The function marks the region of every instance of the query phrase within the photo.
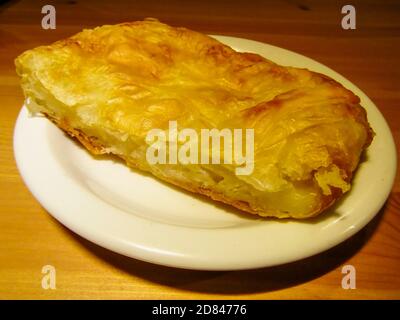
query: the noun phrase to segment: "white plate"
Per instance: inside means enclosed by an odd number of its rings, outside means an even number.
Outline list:
[[[332,77],[357,94],[368,113],[368,119],[377,134],[367,152],[367,160],[362,163],[356,175],[351,192],[331,212],[309,222],[301,221],[285,221],[258,219],[250,215],[238,214],[229,208],[173,188],[149,176],[132,171],[122,163],[107,159],[96,159],[78,144],[69,138],[46,119],[38,117],[29,118],[26,107],[22,108],[15,127],[14,146],[15,155],[19,170],[27,186],[46,210],[64,225],[83,237],[106,248],[127,256],[154,263],[182,268],[210,270],[236,270],[271,266],[290,262],[316,254],[342,242],[366,225],[376,214],[384,203],[391,189],[396,169],[396,156],[393,138],[386,122],[374,104],[361,90],[337,73],[316,61],[284,49],[258,42],[225,36],[216,36],[216,38],[238,50],[258,53],[280,64],[308,68]]]

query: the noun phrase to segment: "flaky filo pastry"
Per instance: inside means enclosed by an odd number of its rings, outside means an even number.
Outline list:
[[[373,134],[358,97],[329,77],[303,69],[280,66],[256,54],[238,52],[210,37],[184,28],[174,28],[153,19],[142,21],[104,26],[82,32],[48,46],[42,46],[25,52],[16,59],[17,73],[22,77],[22,87],[27,100],[27,107],[33,113],[44,114],[59,127],[78,140],[93,154],[111,153],[124,159],[128,165],[151,173],[158,178],[187,190],[205,195],[245,211],[263,216],[303,218],[315,216],[330,206],[348,190],[362,152],[371,142]],[[237,164],[150,164],[146,159],[146,136],[149,130],[156,128],[167,130],[172,119],[181,128],[192,128],[198,132],[205,128],[254,129],[254,168],[250,175],[236,175]]]

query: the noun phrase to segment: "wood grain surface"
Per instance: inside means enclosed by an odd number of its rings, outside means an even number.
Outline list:
[[[236,272],[200,272],[163,267],[123,257],[89,242],[63,227],[44,210],[24,185],[17,170],[13,156],[13,128],[23,100],[13,62],[14,58],[24,50],[74,34],[83,28],[153,17],[175,26],[183,26],[206,33],[236,36],[260,41],[293,50],[317,60],[342,74],[360,87],[377,105],[389,123],[397,144],[400,140],[400,69],[399,65],[400,47],[400,1],[352,1],[357,13],[357,30],[345,30],[341,28],[341,9],[346,1],[227,1],[167,1],[137,0],[129,2],[111,1],[71,1],[51,1],[57,11],[57,30],[45,30],[41,28],[41,9],[48,1],[9,1],[0,5],[0,299],[74,299],[78,298],[99,299],[190,299],[194,298],[239,299],[243,298],[256,299],[357,299],[361,298],[384,299],[400,299],[400,182],[398,174],[390,197],[375,219],[351,239],[328,251],[308,259],[278,267]],[[55,266],[57,271],[57,287],[54,291],[41,289],[42,267],[48,264]],[[357,289],[345,290],[341,288],[342,266],[352,264],[357,270]]]

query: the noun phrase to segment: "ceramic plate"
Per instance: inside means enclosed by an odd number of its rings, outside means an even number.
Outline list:
[[[307,257],[328,249],[347,239],[367,224],[377,213],[385,201],[391,189],[396,169],[396,156],[394,142],[387,124],[375,105],[361,90],[336,72],[309,58],[290,51],[263,43],[233,37],[215,36],[221,41],[240,51],[256,52],[279,64],[306,68],[328,75],[341,83],[360,97],[376,136],[356,174],[351,192],[331,210],[320,217],[309,221],[297,221],[256,218],[198,196],[181,191],[149,176],[131,170],[121,162],[105,157],[95,158],[45,118],[29,116],[26,107],[22,108],[15,127],[14,147],[17,164],[26,185],[45,209],[64,225],[83,237],[101,246],[130,257],[158,264],[183,268],[209,270],[232,270],[256,268],[283,264]]]

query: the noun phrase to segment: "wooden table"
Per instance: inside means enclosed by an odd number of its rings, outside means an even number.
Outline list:
[[[0,237],[0,298],[37,298],[41,299],[80,298],[142,299],[221,298],[233,299],[332,298],[400,298],[400,182],[398,174],[391,196],[376,218],[363,230],[346,242],[317,256],[284,266],[239,272],[199,272],[162,267],[123,257],[84,240],[55,221],[39,204],[23,184],[14,162],[12,142],[13,129],[23,98],[12,60],[24,50],[74,34],[83,28],[153,17],[176,26],[184,26],[210,34],[224,34],[252,39],[286,48],[304,54],[331,67],[358,85],[377,105],[388,121],[397,143],[400,141],[400,69],[399,65],[400,47],[400,1],[352,1],[357,13],[357,30],[342,30],[341,23],[343,1],[270,1],[196,1],[168,1],[136,0],[131,2],[107,1],[71,1],[52,1],[57,11],[57,30],[45,30],[41,28],[41,8],[48,2],[32,1],[10,1],[0,6]],[[341,286],[341,267],[347,264],[355,266],[357,273],[357,290],[344,290]],[[41,288],[42,265],[55,265],[57,272],[57,290],[45,290]]]

